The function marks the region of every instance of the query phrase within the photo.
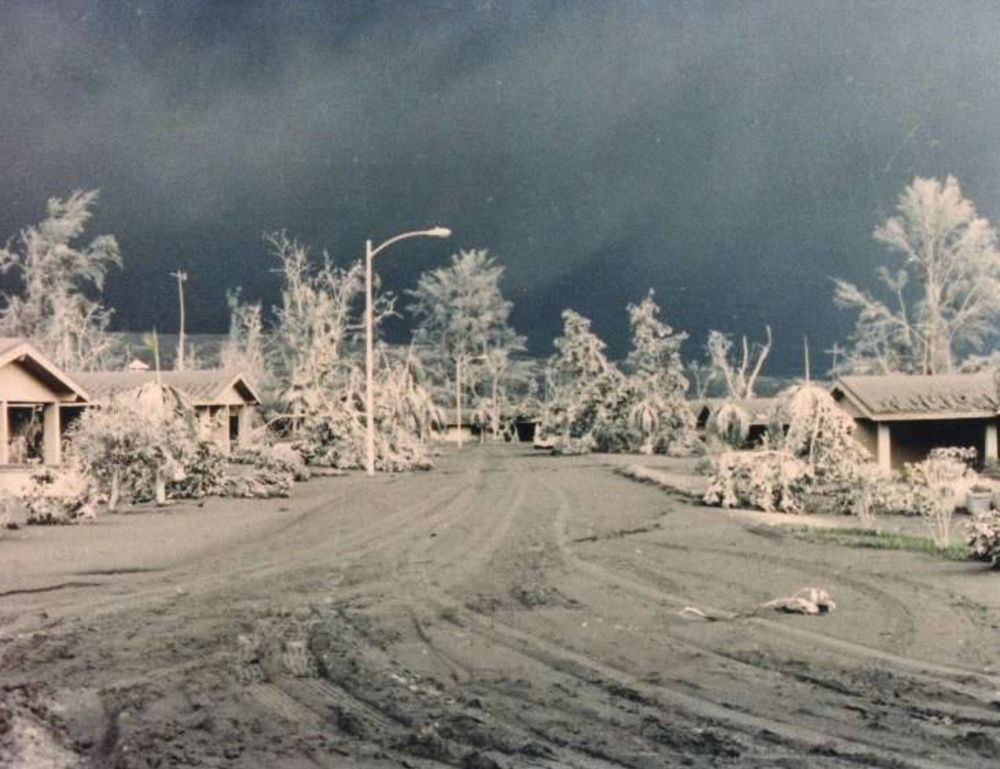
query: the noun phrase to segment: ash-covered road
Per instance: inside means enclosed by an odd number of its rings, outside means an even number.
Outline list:
[[[39,530],[0,539],[0,764],[29,767],[326,767],[375,766],[548,767],[988,767],[1000,757],[1000,582],[980,567],[909,553],[867,551],[809,544],[746,519],[701,507],[614,475],[599,458],[552,458],[521,447],[470,447],[442,458],[433,473],[368,479],[360,475],[305,483],[288,501],[224,501],[103,519],[89,528]],[[760,603],[813,584],[831,591],[839,608],[827,617],[798,617],[761,613]]]

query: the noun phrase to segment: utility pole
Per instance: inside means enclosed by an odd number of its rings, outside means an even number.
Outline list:
[[[832,359],[832,364],[831,369],[834,373],[836,375],[837,366],[839,362],[839,357],[840,353],[845,352],[836,341],[831,348],[825,351],[826,353],[831,355]]]
[[[187,280],[188,276],[186,272],[178,270],[169,274],[177,279],[180,313],[179,332],[177,354],[175,365],[176,370],[181,371],[185,369],[184,357],[185,345],[185,315],[184,284]]]

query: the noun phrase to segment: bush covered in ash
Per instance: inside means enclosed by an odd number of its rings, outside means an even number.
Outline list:
[[[166,502],[168,484],[183,480],[185,459],[197,452],[196,427],[193,412],[184,397],[175,389],[150,382],[132,392],[86,410],[70,431],[69,459],[89,481],[93,492],[107,499],[109,509],[115,510],[120,500],[141,501],[154,498],[161,504]]]
[[[250,498],[290,497],[299,470],[296,465],[283,459],[273,457],[264,451],[252,453],[244,452],[241,456],[242,460],[251,459],[236,466],[242,468],[243,472],[232,472],[226,475],[218,492],[219,496]]]
[[[969,526],[969,533],[967,541],[971,557],[977,560],[989,563],[996,569],[1000,569],[1000,513],[994,510],[987,514],[974,517]]]
[[[941,548],[950,545],[952,517],[957,507],[964,505],[968,493],[979,478],[972,468],[977,453],[974,448],[944,447],[933,449],[927,459],[917,463],[909,463],[905,465],[904,475],[913,492],[913,510],[922,516],[928,524],[935,543]]]
[[[72,468],[65,473],[49,468],[42,468],[31,475],[29,485],[20,499],[26,514],[26,523],[30,525],[58,525],[71,524],[94,519],[97,502],[93,488],[84,475]]]
[[[782,450],[764,450],[751,452],[727,452],[718,457],[715,473],[711,478],[703,500],[708,504],[729,508],[736,507],[749,507],[771,512],[801,513],[803,509],[803,500],[808,487],[809,475],[807,465],[789,452]]]
[[[192,449],[182,457],[182,471],[176,479],[167,484],[168,497],[180,499],[197,499],[220,494],[226,478],[227,458],[220,446],[215,442],[202,440],[196,442]]]

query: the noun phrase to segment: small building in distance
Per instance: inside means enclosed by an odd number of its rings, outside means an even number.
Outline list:
[[[17,493],[27,483],[31,472],[40,465],[55,466],[61,464],[64,426],[89,398],[89,394],[78,380],[60,369],[29,342],[21,338],[0,338],[0,488]]]
[[[855,419],[858,439],[872,454],[885,472],[901,468],[903,464],[923,460],[934,447],[975,447],[981,462],[996,462],[998,455],[998,416],[1000,409],[997,380],[992,372],[968,374],[922,375],[897,374],[842,376],[834,383],[831,393],[840,406]]]
[[[260,404],[260,398],[255,388],[241,372],[222,369],[170,371],[161,372],[136,370],[91,372],[74,374],[90,395],[92,402],[98,403],[138,389],[145,383],[158,381],[180,392],[191,405],[198,420],[200,437],[214,441],[227,452],[234,445],[245,445],[250,436],[252,410]]]
[[[760,445],[764,437],[772,426],[787,430],[788,426],[788,417],[783,398],[777,397],[757,397],[745,399],[710,398],[690,402],[696,418],[696,428],[703,436],[709,420],[725,403],[732,403],[742,409],[749,416],[749,430],[745,446],[751,447]]]

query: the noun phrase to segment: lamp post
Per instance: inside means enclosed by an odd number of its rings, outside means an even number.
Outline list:
[[[371,240],[366,240],[365,281],[366,298],[365,303],[365,331],[366,413],[366,474],[373,477],[375,470],[374,392],[373,351],[374,340],[373,297],[373,260],[381,251],[402,240],[415,237],[427,237],[446,238],[451,235],[451,230],[445,227],[437,226],[429,229],[405,232],[395,236],[374,247]]]

